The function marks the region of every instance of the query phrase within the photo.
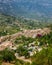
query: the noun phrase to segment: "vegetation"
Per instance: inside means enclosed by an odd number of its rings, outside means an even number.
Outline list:
[[[25,28],[25,29],[37,29],[37,28],[44,28],[44,27],[50,26],[52,24],[52,22],[49,21],[47,21],[45,19],[40,21],[40,20],[32,20],[32,19],[27,19],[22,17],[18,17],[18,19],[22,28]],[[45,20],[45,21],[44,20]]]
[[[16,17],[6,15],[0,14],[0,36],[9,35],[9,34],[13,34],[24,29],[33,29],[46,27],[50,25],[52,23],[48,22],[44,22],[35,20],[31,20],[23,18],[17,17],[19,18],[14,18]]]
[[[15,17],[6,15],[0,14],[0,36],[9,35],[9,34],[13,34],[21,30],[20,29],[20,28],[17,24],[16,18]]]
[[[15,51],[15,52],[13,50],[5,49],[6,50],[0,51],[0,65],[2,64],[2,62],[13,62],[14,61],[14,65],[52,65],[52,31],[50,32],[51,33],[43,36],[40,36],[41,37],[37,36],[36,38],[30,38],[30,37],[21,36],[21,37],[19,37],[14,40],[14,42],[16,46],[19,45]],[[52,24],[50,25],[50,23],[48,22],[45,23],[45,22],[41,22],[36,20],[35,22],[34,20],[28,20],[29,19],[19,18],[18,19],[12,16],[4,15],[3,14],[0,14],[0,36],[11,35],[11,34],[17,33],[18,31],[21,31],[25,29],[35,29],[36,28],[50,27],[51,29],[52,30]],[[17,60],[15,56],[15,53],[18,53],[19,56],[19,58],[20,56],[24,56],[25,57],[25,59],[31,59],[32,60],[32,63],[31,64],[27,62],[25,62],[21,60]],[[43,49],[39,52],[37,51],[37,53],[32,56],[31,57],[29,51],[31,52],[33,50],[31,49],[32,47],[34,47],[34,46],[38,46],[38,49],[40,46]],[[29,44],[34,43],[34,45],[31,45],[29,46]],[[29,47],[30,49],[28,49]],[[40,43],[38,44],[38,43]],[[31,46],[31,48],[30,47]],[[48,24],[47,24],[48,23]],[[49,25],[48,24],[49,24]],[[34,51],[33,51],[34,52]]]
[[[32,64],[31,64],[27,62],[28,63],[18,60],[16,60],[14,64],[17,65],[52,65],[52,48],[50,47],[46,48],[48,49],[44,49],[36,54],[33,55],[32,60]],[[3,55],[2,53],[4,52],[0,53],[4,56],[2,57],[4,61],[9,61],[9,62],[14,60],[16,58],[14,58],[12,54],[11,56],[11,51],[9,54],[5,49],[5,53]],[[37,63],[37,61],[38,61],[38,62]]]
[[[52,48],[50,47],[46,48],[48,49],[44,49],[32,57],[33,61],[35,64],[36,65],[52,65]],[[38,61],[38,62],[37,63],[37,61]]]
[[[8,62],[15,61],[16,57],[15,59],[14,52],[10,51],[6,49],[2,51],[0,51],[0,60],[7,62],[8,60]]]
[[[24,44],[28,45],[28,44],[33,42],[34,40],[34,38],[22,36],[17,38],[16,38],[14,42],[16,44]]]
[[[39,43],[40,41],[40,46],[43,45],[48,45],[46,44],[51,45],[52,43],[52,32],[49,32],[51,33],[40,37],[37,36],[36,39]]]
[[[28,49],[23,47],[24,46],[19,46],[16,51],[18,54],[19,52],[19,56],[25,56],[25,58],[29,58],[30,56],[28,52]]]

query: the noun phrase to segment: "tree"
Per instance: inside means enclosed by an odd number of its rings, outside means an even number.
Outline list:
[[[15,53],[8,50],[4,49],[6,50],[1,51],[0,55],[2,56],[3,61],[7,61],[5,62],[9,61],[10,62],[15,60],[16,59],[14,54]]]
[[[25,56],[25,58],[28,58],[30,56],[27,49],[22,46],[19,46],[16,51],[17,52],[18,52],[20,56]]]

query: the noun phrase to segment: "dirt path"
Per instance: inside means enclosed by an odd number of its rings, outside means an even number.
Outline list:
[[[14,64],[3,62],[2,65],[14,65]]]
[[[16,58],[25,62],[29,62],[31,65],[32,61],[28,59],[23,58],[25,57],[20,57],[16,55],[18,54],[15,54]]]

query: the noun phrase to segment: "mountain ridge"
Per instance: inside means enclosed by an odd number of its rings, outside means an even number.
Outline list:
[[[27,0],[0,0],[0,12],[10,15],[19,16],[23,16],[29,18],[36,18],[34,19],[38,18],[36,19],[43,17],[48,18],[52,18],[52,0],[48,1],[50,0],[29,0],[31,1]]]

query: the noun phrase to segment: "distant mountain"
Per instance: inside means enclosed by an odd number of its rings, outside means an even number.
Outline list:
[[[34,19],[47,18],[52,18],[52,0],[0,0],[0,12],[3,13],[16,16],[23,16],[29,18],[29,17]]]

